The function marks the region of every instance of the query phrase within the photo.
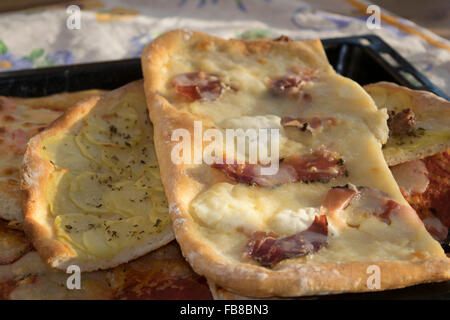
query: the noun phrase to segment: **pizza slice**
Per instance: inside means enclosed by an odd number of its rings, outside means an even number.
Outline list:
[[[105,271],[85,272],[80,273],[80,289],[72,290],[67,288],[67,280],[72,274],[56,269],[48,267],[42,260],[36,251],[29,251],[13,262],[4,265],[3,255],[0,258],[0,300],[109,300],[113,299],[140,300],[176,299],[203,300],[212,298],[206,280],[193,272],[189,265],[183,258],[175,241],[132,262]],[[9,250],[22,249],[21,245],[8,241]],[[5,240],[4,235],[0,233],[0,240]],[[22,232],[21,241],[26,242],[25,238]],[[15,241],[21,238],[16,234]],[[0,249],[5,250],[6,243]],[[11,235],[7,238],[11,240]]]
[[[450,102],[429,92],[425,91],[413,90],[393,83],[385,82],[380,82],[364,86],[364,88],[371,96],[379,108],[387,108],[389,115],[388,123],[389,127],[389,138],[387,142],[383,147],[383,151],[386,160],[389,165],[394,165],[417,159],[421,159],[444,151],[450,147]]]
[[[0,152],[2,156],[0,159],[0,218],[2,219],[21,222],[23,218],[21,208],[21,196],[19,184],[19,171],[26,145],[26,144],[31,137],[41,131],[49,124],[61,115],[64,110],[80,100],[100,94],[103,91],[95,90],[87,90],[78,92],[57,94],[45,97],[33,98],[0,97]]]
[[[389,167],[404,197],[417,213],[423,222],[427,230],[444,248],[448,248],[448,230],[450,223],[450,150],[443,151],[427,157],[419,159],[425,150],[422,148],[429,148],[439,150],[441,147],[438,140],[435,145],[421,145],[414,149],[414,154],[419,158]],[[220,287],[210,281],[209,283],[214,299],[229,300],[252,299],[248,297],[244,297]],[[376,96],[381,96],[388,95],[387,91],[383,93],[381,92],[387,88],[397,88],[402,91],[404,88],[399,86],[382,83],[367,85],[369,94],[373,91]],[[383,104],[377,105],[379,109],[386,108],[389,112],[395,109],[389,102],[397,102],[396,108],[402,110],[406,109],[406,104],[403,108],[399,106],[397,100],[387,99]],[[402,101],[414,99],[417,94],[414,90],[405,90],[405,93],[412,96]],[[417,112],[418,117],[426,121],[426,116],[420,115],[426,108],[420,108]],[[397,153],[401,154],[405,145],[400,145],[397,149]],[[447,101],[446,107],[450,106]],[[441,103],[439,98],[435,97]]]
[[[70,265],[78,265],[83,272],[110,268],[139,257],[172,241],[173,235],[164,190],[160,180],[158,165],[153,144],[153,129],[148,117],[142,82],[136,81],[116,90],[83,101],[71,108],[42,132],[31,139],[27,146],[22,169],[22,185],[24,192],[24,228],[33,245],[46,263],[53,267],[65,270]]]
[[[383,148],[383,153],[398,184],[404,197],[416,211],[433,237],[442,243],[446,242],[450,225],[450,157],[449,153],[450,141],[449,129],[450,123],[450,102],[428,92],[414,90],[391,83],[381,82],[364,86],[365,90],[371,95],[379,108],[386,108],[390,116],[388,121],[390,132],[388,141]]]
[[[292,296],[391,289],[424,282],[448,280],[450,276],[450,262],[438,242],[431,237],[416,213],[404,199],[384,159],[381,146],[388,138],[387,113],[378,109],[364,90],[354,82],[336,74],[329,64],[319,41],[291,42],[224,40],[196,32],[176,30],[163,35],[148,45],[142,57],[146,97],[155,132],[155,144],[175,233],[184,255],[195,271],[228,290],[247,296]],[[255,140],[261,153],[253,154],[239,147],[238,138],[244,136],[241,147]],[[370,271],[377,268],[381,274],[379,286],[372,287],[368,282]],[[230,141],[222,141],[227,132],[231,133]]]

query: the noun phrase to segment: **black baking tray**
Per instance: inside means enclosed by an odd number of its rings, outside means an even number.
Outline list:
[[[7,72],[0,72],[0,95],[7,96],[30,97],[36,97],[65,92],[70,92],[91,89],[100,89],[111,90],[143,77],[139,58],[122,60],[74,65]],[[449,98],[438,88],[379,37],[372,35],[326,39],[322,40],[326,53],[331,64],[338,73],[350,78],[362,85],[382,81],[392,82],[415,89],[430,91],[448,100]],[[440,283],[424,284],[401,289],[379,292],[332,295],[328,296],[309,297],[305,299],[446,299],[450,299],[450,281]]]

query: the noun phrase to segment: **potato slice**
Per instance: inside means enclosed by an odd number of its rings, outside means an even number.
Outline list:
[[[102,152],[102,148],[86,139],[83,132],[81,132],[75,136],[75,141],[81,153],[86,157],[90,159],[100,165],[101,163]]]
[[[74,178],[70,184],[70,191],[69,195],[73,202],[81,209],[90,213],[107,213],[111,211],[105,206],[103,198],[103,193],[111,186],[114,179],[112,175],[108,174],[102,174],[90,172],[85,172]]]
[[[152,210],[153,206],[150,200],[151,194],[150,190],[136,188],[133,181],[127,180],[123,180],[113,185],[113,187],[105,192],[104,199],[106,205],[114,210],[129,216],[143,215],[148,216]]]
[[[131,147],[138,143],[142,136],[142,131],[139,125],[137,112],[132,106],[121,106],[113,109],[110,113],[99,116],[94,116],[88,119],[88,125],[83,128],[82,130],[89,141],[95,144],[106,146]]]
[[[157,167],[157,159],[153,144],[149,143],[134,147],[131,151],[129,148],[103,147],[101,159],[105,166],[121,177],[128,179],[136,179],[141,176],[146,167]]]
[[[74,204],[69,196],[70,185],[73,179],[74,179],[74,175],[70,173],[68,169],[65,169],[52,172],[51,177],[49,180],[49,186],[46,190],[46,197],[50,211],[53,216],[69,213],[77,213],[81,212],[80,208]]]
[[[88,159],[83,157],[79,157],[80,152],[73,135],[64,133],[52,136],[45,139],[41,146],[42,152],[45,158],[48,160],[58,169],[70,168],[70,171],[75,174],[87,171],[94,171],[98,168],[96,164]]]

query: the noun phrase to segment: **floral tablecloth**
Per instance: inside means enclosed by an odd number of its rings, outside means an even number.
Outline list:
[[[381,29],[369,30],[366,23],[368,16],[366,9],[369,3],[354,0],[163,0],[74,0],[74,2],[0,14],[0,71],[108,60],[114,60],[139,56],[146,44],[161,33],[176,28],[188,28],[227,38],[231,37],[251,39],[262,37],[273,37],[283,34],[296,39],[328,38],[373,33],[381,37],[399,52],[448,95],[450,95],[450,42],[416,25],[410,21],[394,16],[382,9]],[[70,4],[78,5],[81,10],[80,29],[67,28],[67,21],[73,12],[67,9]]]

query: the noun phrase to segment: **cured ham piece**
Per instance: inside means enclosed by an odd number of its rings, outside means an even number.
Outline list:
[[[403,194],[406,196],[425,192],[428,186],[430,181],[428,177],[428,172],[427,168],[425,164],[422,160],[415,160],[397,165],[390,168],[393,175]]]
[[[272,93],[278,96],[282,96],[286,95],[292,97],[299,97],[304,85],[308,82],[312,81],[316,79],[314,70],[294,70],[291,74],[274,79],[268,81],[268,86]]]
[[[391,137],[392,136],[396,136],[409,135],[413,134],[416,121],[415,113],[410,109],[405,109],[398,113],[395,113],[395,111],[389,111],[388,127],[389,127]]]
[[[337,119],[332,117],[315,116],[310,118],[301,118],[283,117],[281,120],[281,125],[285,127],[296,127],[302,131],[308,131],[312,133],[315,132],[321,132],[324,128],[332,126],[337,124]]]
[[[292,39],[287,36],[283,35],[282,35],[278,37],[273,39],[272,41],[283,42],[289,42],[293,41]]]
[[[448,236],[448,227],[445,226],[437,217],[431,216],[422,220],[428,232],[432,235],[434,239],[440,242],[442,242],[446,240]]]
[[[260,170],[271,165],[251,164],[239,164],[235,163],[231,164],[213,164],[213,167],[220,169],[227,175],[238,182],[265,187],[270,187],[287,183],[298,182],[315,182],[313,181],[325,182],[342,175],[347,174],[342,159],[335,154],[331,152],[320,149],[309,154],[303,155],[295,155],[287,157],[281,160],[279,164],[279,168],[276,174],[272,175],[263,175]]]
[[[388,195],[381,191],[374,188],[366,187],[356,187],[346,185],[348,186],[336,187],[329,190],[321,207],[321,212],[330,217],[336,226],[343,226],[344,222],[342,218],[339,216],[339,212],[346,209],[348,206],[352,206],[358,212],[365,212],[370,213],[387,224],[391,224],[391,219],[393,215],[403,215],[409,222],[414,223],[420,220],[415,211],[410,207],[399,203],[391,199]]]
[[[256,261],[265,266],[272,267],[279,262],[285,259],[307,255],[318,251],[327,241],[328,229],[328,223],[325,215],[316,216],[313,222],[309,228],[301,232],[280,239],[278,235],[272,232],[268,233],[260,231],[255,232],[245,248],[245,254]]]
[[[175,88],[176,92],[192,101],[198,100],[200,99],[208,101],[213,101],[217,99],[221,94],[223,90],[223,86],[218,76],[213,74],[209,74],[201,71],[197,72],[186,73],[178,75],[172,79],[172,84]]]
[[[351,201],[358,192],[358,191],[347,186],[341,187],[335,187],[329,190],[323,202],[321,207],[321,211],[327,212],[328,214],[337,212],[345,209],[349,205]]]
[[[392,167],[390,168],[405,197],[409,204],[414,208],[425,225],[430,234],[437,240],[443,242],[446,240],[450,223],[450,153],[446,151],[423,159],[409,162]],[[415,163],[414,167],[411,163]]]

